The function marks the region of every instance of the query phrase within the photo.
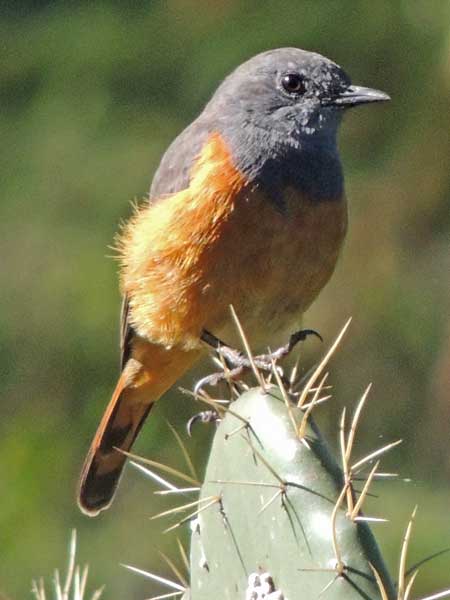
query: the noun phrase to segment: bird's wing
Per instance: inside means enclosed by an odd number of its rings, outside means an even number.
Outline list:
[[[130,356],[131,350],[131,342],[133,335],[133,331],[129,321],[129,303],[127,295],[124,295],[122,302],[120,320],[120,369],[123,370]]]
[[[188,187],[192,168],[206,140],[211,132],[211,128],[205,119],[199,118],[184,130],[171,144],[164,155],[153,179],[150,191],[150,201],[159,201]],[[122,370],[130,356],[132,340],[134,333],[129,320],[129,300],[125,294],[122,301],[120,321],[120,365]]]
[[[165,153],[154,176],[150,190],[150,201],[163,198],[168,195],[176,193],[188,187],[190,182],[191,170],[203,147],[212,130],[207,120],[201,117],[192,123],[174,140]]]

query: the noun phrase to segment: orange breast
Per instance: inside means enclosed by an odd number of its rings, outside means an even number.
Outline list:
[[[139,210],[126,227],[120,242],[122,265],[122,286],[130,301],[130,321],[137,333],[150,340],[168,346],[181,345],[188,349],[198,346],[200,333],[205,328],[233,344],[235,338],[230,327],[229,305],[233,304],[253,344],[272,343],[271,337],[274,333],[292,328],[332,274],[346,230],[346,201],[315,202],[291,190],[286,190],[287,214],[281,214],[270,199],[260,192],[247,187],[245,178],[233,166],[227,147],[219,135],[214,134],[206,145],[193,170],[189,188]]]

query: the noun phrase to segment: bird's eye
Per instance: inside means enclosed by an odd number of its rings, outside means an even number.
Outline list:
[[[281,83],[283,89],[287,92],[291,94],[303,94],[306,88],[305,87],[304,78],[300,74],[296,73],[288,73],[282,76]]]

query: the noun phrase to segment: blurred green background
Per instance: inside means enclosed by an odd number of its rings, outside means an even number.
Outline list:
[[[399,437],[406,441],[385,464],[415,481],[378,484],[381,499],[372,501],[371,512],[391,519],[374,530],[394,571],[404,527],[415,502],[420,503],[410,562],[450,544],[450,140],[450,3],[425,1],[285,0],[281,2],[180,0],[137,2],[98,2],[2,2],[0,6],[0,165],[1,288],[0,333],[2,399],[0,413],[0,598],[29,598],[30,580],[63,565],[70,527],[78,528],[80,560],[90,562],[92,585],[106,584],[105,599],[148,598],[155,591],[151,583],[122,569],[120,562],[167,573],[155,548],[176,556],[172,537],[161,538],[159,526],[147,520],[163,503],[152,496],[153,485],[129,467],[112,510],[92,521],[80,515],[74,501],[75,485],[84,454],[113,387],[118,369],[118,316],[117,265],[107,256],[120,220],[130,215],[130,201],[144,197],[163,151],[176,134],[193,119],[223,76],[240,62],[263,49],[291,45],[318,51],[341,63],[356,83],[381,88],[394,98],[389,105],[358,109],[347,116],[341,138],[350,208],[350,230],[345,250],[334,278],[305,319],[305,325],[320,330],[328,345],[349,315],[355,317],[349,335],[333,363],[334,404],[322,410],[324,424],[335,442],[337,416],[343,405],[352,406],[369,380],[375,385],[360,432],[360,452]],[[174,389],[178,404],[176,411],[165,398],[141,436],[136,451],[178,465],[181,456],[164,420],[168,418],[180,428],[195,407]],[[416,592],[423,595],[450,586],[450,558],[447,554],[424,567],[418,578]],[[305,369],[319,357],[324,348],[310,340],[303,365]],[[199,463],[208,434],[200,429],[191,445]]]

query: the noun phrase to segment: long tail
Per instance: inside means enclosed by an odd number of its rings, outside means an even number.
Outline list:
[[[116,449],[129,451],[154,403],[195,362],[199,354],[196,350],[188,352],[177,349],[166,349],[161,346],[153,345],[140,340],[134,347],[131,358],[127,362],[93,440],[82,470],[79,487],[78,503],[81,510],[89,516],[96,516],[100,511],[108,508],[112,502],[127,457]]]

